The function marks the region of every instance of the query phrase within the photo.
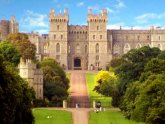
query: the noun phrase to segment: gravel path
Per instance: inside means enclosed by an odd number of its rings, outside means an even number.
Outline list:
[[[71,100],[70,107],[75,108],[77,103],[79,104],[79,108],[75,109],[73,109],[71,110],[73,114],[73,116],[74,124],[88,124],[88,113],[89,109],[85,109],[89,107],[89,100],[87,90],[85,75],[85,72],[83,71],[72,71],[71,74],[70,86],[70,90],[71,94],[70,93]]]

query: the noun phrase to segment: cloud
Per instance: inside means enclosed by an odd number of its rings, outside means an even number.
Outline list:
[[[113,13],[116,12],[112,9],[107,7],[108,8],[106,8],[109,13]]]
[[[101,10],[99,6],[95,5],[96,6],[88,6],[88,9],[92,9],[92,10],[97,12]]]
[[[121,0],[116,0],[117,4],[115,6],[116,10],[117,9],[125,8],[126,7],[125,3]]]
[[[27,30],[31,31],[35,30],[33,31],[37,31],[37,30],[41,32],[41,31],[46,30],[47,30],[49,26],[48,27],[48,22],[47,20],[48,18],[46,14],[44,14],[36,13],[30,10],[27,10],[25,13],[25,18],[22,18],[20,24],[21,26]]]
[[[145,13],[145,14],[135,17],[136,22],[139,23],[143,24],[147,23],[152,20],[156,20],[165,19],[165,13],[158,14],[156,13]]]
[[[84,5],[84,2],[79,2],[78,4],[77,2],[77,7],[80,7]]]

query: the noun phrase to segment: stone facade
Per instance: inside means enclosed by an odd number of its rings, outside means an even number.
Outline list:
[[[131,49],[149,45],[151,47],[158,47],[162,50],[165,50],[165,29],[160,29],[152,27],[147,30],[135,30],[132,28],[129,30],[123,30],[120,26],[120,30],[107,30],[107,24],[108,20],[107,15],[107,10],[103,9],[100,14],[93,14],[91,9],[88,10],[87,23],[88,25],[83,26],[77,25],[68,25],[69,19],[69,15],[67,10],[65,8],[64,13],[56,14],[54,9],[50,10],[49,18],[50,26],[49,39],[48,52],[48,56],[55,59],[65,68],[70,70],[74,69],[91,70],[100,68],[105,69],[112,57],[120,56],[127,52]]]
[[[18,27],[19,29],[18,23],[16,21],[15,17],[13,16],[12,15],[11,20],[3,20],[5,19],[0,20],[0,41],[5,40],[7,38],[8,34],[17,33],[19,31]]]
[[[36,64],[32,63],[31,60],[29,60],[23,61],[22,58],[18,67],[19,69],[19,73],[21,77],[27,81],[30,87],[34,87],[33,88],[36,94],[36,98],[39,99],[43,99],[43,71],[41,69],[37,69]]]

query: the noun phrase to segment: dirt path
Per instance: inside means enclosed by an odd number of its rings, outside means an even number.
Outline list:
[[[74,124],[88,124],[88,113],[89,109],[85,109],[83,108],[88,108],[89,106],[89,100],[88,96],[86,83],[85,76],[85,72],[83,71],[72,71],[71,74],[70,86],[70,90],[71,94],[70,93],[71,100],[70,107],[71,107],[75,108],[77,103],[78,105],[79,103],[79,108],[75,109],[73,109],[71,110],[73,114],[73,116]]]

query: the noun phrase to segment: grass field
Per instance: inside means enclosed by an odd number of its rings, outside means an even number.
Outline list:
[[[72,116],[71,112],[56,110],[40,109],[33,109],[33,114],[35,118],[35,124],[73,124],[72,117]]]
[[[89,124],[143,124],[145,123],[140,123],[129,120],[125,118],[119,110],[108,110],[110,111],[100,112],[98,113],[94,112],[90,112],[89,119]]]
[[[97,93],[98,92],[93,91],[94,88],[96,84],[95,83],[95,78],[96,74],[92,73],[87,73],[86,76],[87,86],[88,90],[88,94],[90,98],[90,102],[92,103],[92,101],[100,101],[102,104],[102,106],[109,107],[111,107],[111,99],[112,101],[111,97],[107,97],[103,96],[102,95]]]

